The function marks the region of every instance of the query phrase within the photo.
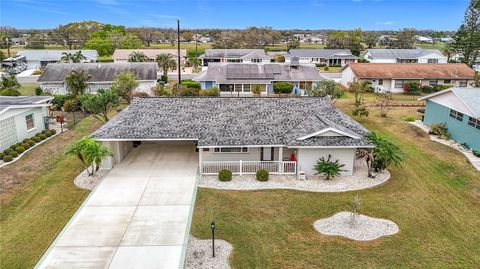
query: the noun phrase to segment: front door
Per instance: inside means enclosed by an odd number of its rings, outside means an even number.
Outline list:
[[[273,148],[271,147],[264,147],[262,148],[261,157],[261,161],[273,161]]]

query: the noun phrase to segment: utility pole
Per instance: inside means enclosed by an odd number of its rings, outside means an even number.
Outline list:
[[[181,82],[181,64],[180,45],[180,22],[178,18],[177,21],[177,61],[178,79],[177,90],[177,94],[180,94],[181,88],[182,87]]]
[[[10,53],[10,49],[9,38],[7,37],[5,37],[7,50],[8,56],[9,57],[11,57]]]
[[[195,63],[194,67],[196,68],[198,63],[198,34],[195,34]]]

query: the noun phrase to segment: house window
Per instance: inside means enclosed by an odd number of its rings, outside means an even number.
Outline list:
[[[403,80],[395,80],[394,88],[403,88],[404,82]]]
[[[467,81],[465,80],[461,80],[459,83],[459,87],[467,87]]]
[[[383,85],[383,79],[379,79],[378,81],[378,85]]]
[[[237,92],[241,92],[242,90],[242,84],[235,84],[234,87],[234,91]]]
[[[246,147],[221,147],[219,148],[214,148],[214,152],[217,153],[248,153],[248,148]]]
[[[254,63],[260,63],[263,61],[260,59],[251,59],[251,62]]]
[[[430,86],[436,86],[438,84],[438,80],[430,80],[429,83]]]
[[[251,90],[251,85],[249,84],[243,84],[243,91],[246,92],[250,92]]]
[[[450,109],[450,117],[455,119],[459,121],[463,121],[463,113],[457,111],[452,109]]]
[[[444,82],[444,84],[450,84],[451,82],[451,80],[449,79],[445,79]]]
[[[428,59],[428,63],[438,63],[438,59]]]
[[[33,114],[29,114],[31,115],[27,115],[25,118],[26,122],[27,130],[30,130],[34,128]]]
[[[468,125],[469,125],[480,130],[480,120],[476,119],[472,117],[469,117]]]

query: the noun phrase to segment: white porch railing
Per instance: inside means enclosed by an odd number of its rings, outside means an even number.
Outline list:
[[[247,174],[255,174],[258,170],[263,169],[267,170],[270,174],[296,174],[296,166],[297,166],[295,161],[206,161],[208,162],[202,162],[201,172],[202,170],[203,175],[213,175],[218,174],[220,170],[226,169],[230,170],[234,174],[240,175]]]

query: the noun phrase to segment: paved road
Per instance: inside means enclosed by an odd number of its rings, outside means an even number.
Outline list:
[[[188,238],[194,191],[196,187],[196,176],[198,164],[198,158],[193,145],[162,145],[161,144],[143,144],[129,153],[124,161],[113,168],[109,174],[92,193],[54,242],[42,261],[36,267],[48,269],[63,268],[73,269],[80,268],[109,268],[113,269],[134,268],[180,268],[183,263],[183,256]]]
[[[322,76],[329,80],[333,80],[337,82],[340,82],[341,80],[341,73],[320,73]]]

